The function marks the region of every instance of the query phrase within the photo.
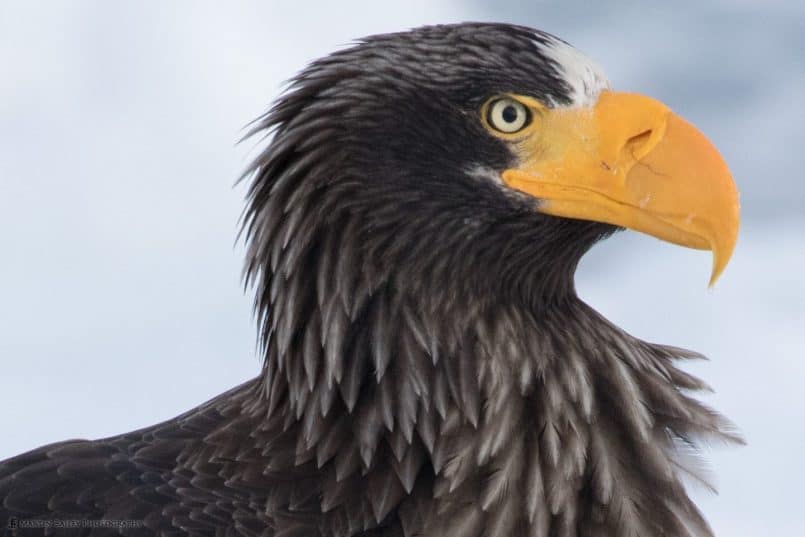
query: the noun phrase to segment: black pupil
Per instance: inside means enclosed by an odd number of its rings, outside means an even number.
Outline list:
[[[508,123],[512,123],[516,120],[518,115],[516,107],[512,105],[507,105],[502,112],[502,117],[504,121]]]

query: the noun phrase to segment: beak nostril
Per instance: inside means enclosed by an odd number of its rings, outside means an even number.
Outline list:
[[[641,153],[646,144],[652,136],[652,130],[648,129],[628,139],[625,144],[623,151],[631,155],[636,159],[638,159],[643,156]]]

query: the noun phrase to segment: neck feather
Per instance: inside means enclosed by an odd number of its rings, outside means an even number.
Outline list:
[[[367,529],[383,524],[402,524],[407,534],[442,535],[708,535],[710,531],[680,482],[685,474],[700,479],[687,462],[701,437],[735,439],[726,421],[685,393],[706,387],[674,364],[695,354],[639,341],[613,326],[569,292],[536,309],[530,300],[510,300],[516,293],[477,297],[460,285],[441,287],[420,280],[411,286],[408,272],[375,265],[353,265],[363,254],[339,238],[357,232],[348,221],[298,253],[290,240],[267,272],[259,290],[265,357],[261,394],[270,421],[281,424],[296,467],[316,469],[322,477],[312,487],[320,492],[322,517],[346,517],[352,529]]]

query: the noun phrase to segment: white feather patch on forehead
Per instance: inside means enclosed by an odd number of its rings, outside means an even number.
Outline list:
[[[571,103],[568,107],[581,107],[590,106],[596,103],[602,90],[610,89],[610,83],[599,66],[575,48],[561,40],[552,36],[547,36],[546,43],[540,43],[543,53],[557,64],[559,73],[570,89],[570,95]]]

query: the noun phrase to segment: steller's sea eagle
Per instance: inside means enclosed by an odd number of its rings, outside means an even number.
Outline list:
[[[253,131],[271,138],[252,166],[243,230],[247,246],[245,279],[254,289],[263,365],[260,375],[169,421],[106,439],[68,441],[45,446],[0,463],[0,523],[8,535],[97,535],[323,537],[373,536],[476,537],[674,537],[711,535],[706,522],[683,488],[682,478],[698,473],[692,459],[702,438],[740,440],[727,421],[689,395],[706,384],[677,368],[676,361],[698,356],[687,350],[644,342],[618,329],[577,297],[573,274],[582,255],[596,242],[626,227],[681,245],[713,251],[713,281],[727,264],[737,236],[739,213],[736,188],[720,155],[699,131],[655,99],[611,90],[603,72],[568,44],[542,31],[510,25],[473,23],[430,27],[366,38],[303,69]]]

